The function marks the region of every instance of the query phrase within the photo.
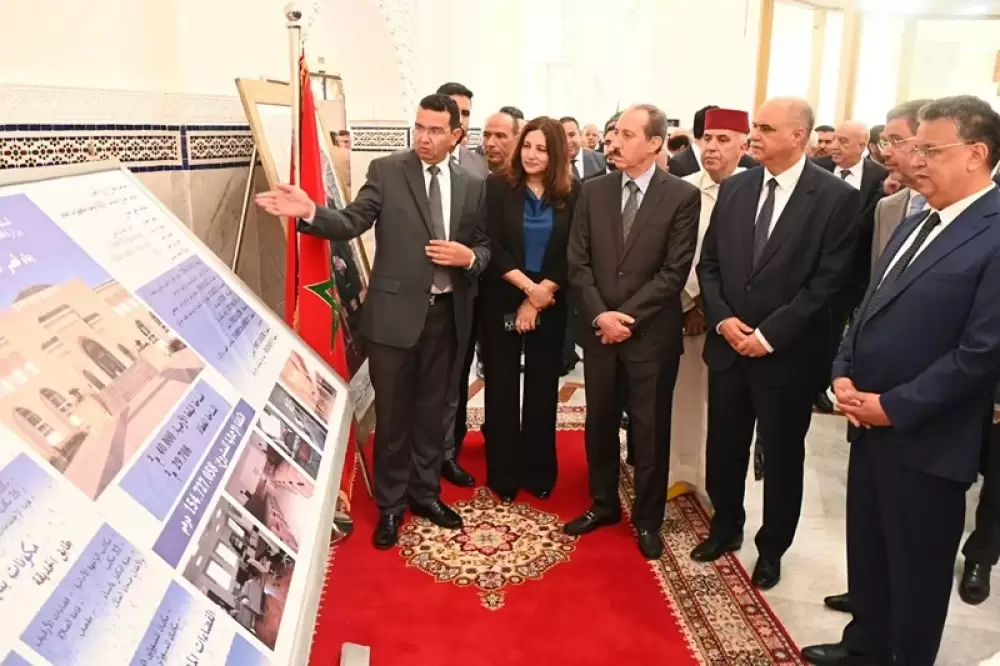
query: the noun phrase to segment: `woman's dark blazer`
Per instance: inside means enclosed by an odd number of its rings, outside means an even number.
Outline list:
[[[491,259],[482,276],[481,289],[497,289],[505,285],[524,298],[522,293],[503,279],[503,275],[514,269],[525,271],[524,242],[524,218],[525,192],[524,187],[512,188],[504,176],[490,175],[486,182],[487,229],[492,251]],[[559,285],[558,295],[569,291],[567,252],[568,239],[574,210],[580,191],[580,182],[574,179],[569,197],[561,210],[553,207],[553,227],[542,263],[541,278],[550,280]]]

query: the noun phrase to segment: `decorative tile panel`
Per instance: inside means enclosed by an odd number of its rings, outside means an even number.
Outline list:
[[[480,128],[470,127],[468,134],[468,138],[467,147],[471,149],[479,146],[482,142],[482,129]]]
[[[185,126],[183,130],[185,141],[187,166],[192,169],[244,167],[248,165],[254,146],[253,138],[247,126]]]
[[[361,152],[376,152],[383,153],[406,149],[411,147],[410,128],[403,126],[374,127],[370,126],[354,126],[350,127],[351,135],[351,150]]]

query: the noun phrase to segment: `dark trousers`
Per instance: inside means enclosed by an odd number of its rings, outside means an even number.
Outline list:
[[[456,460],[461,450],[463,441],[468,432],[467,413],[469,382],[471,368],[476,351],[480,325],[479,316],[479,297],[474,300],[472,327],[469,332],[464,357],[456,360],[455,377],[449,387],[446,403],[444,445],[443,460]],[[485,424],[482,429],[485,433]]]
[[[584,367],[587,404],[586,425],[586,448],[589,471],[589,482],[594,511],[603,515],[614,515],[620,512],[618,488],[620,467],[620,428],[622,411],[627,400],[634,453],[636,497],[632,515],[633,524],[638,528],[658,531],[663,522],[669,473],[672,401],[680,357],[652,361],[634,362],[612,353],[601,352],[588,355]]]
[[[831,315],[831,323],[828,340],[824,350],[824,355],[822,367],[826,373],[821,380],[821,390],[826,390],[833,380],[829,375],[853,312],[852,302],[847,302],[845,296],[845,300],[832,306]]]
[[[894,447],[863,437],[851,445],[847,493],[847,537],[849,592],[854,618],[844,631],[843,642],[850,651],[899,666],[933,666],[938,652],[948,610],[956,557],[964,523],[966,485],[924,473],[908,466],[899,459]]]
[[[456,329],[452,297],[438,299],[430,306],[424,328],[415,346],[407,349],[380,345],[366,339],[372,385],[376,395],[375,404],[377,424],[374,445],[374,493],[380,513],[400,515],[404,510],[408,500],[423,502],[438,499],[440,491],[445,391],[456,346]]]
[[[484,369],[488,379],[485,386],[485,410],[490,429],[486,434],[487,485],[499,493],[512,494],[521,487],[535,494],[553,489],[557,475],[556,433],[559,381],[561,366],[560,354],[564,338],[567,306],[563,299],[541,313],[538,327],[532,332],[521,334],[504,329],[503,316],[516,309],[491,307],[492,311],[483,313],[482,342]],[[522,406],[520,361],[522,349],[524,353],[524,385]]]
[[[745,483],[756,422],[759,441],[764,450],[764,521],[755,538],[760,557],[779,560],[792,543],[800,516],[803,488],[804,442],[811,420],[814,383],[805,381],[783,386],[769,385],[755,378],[749,360],[740,359],[723,372],[710,372],[708,392],[708,422],[706,464],[706,487],[715,513],[712,520],[711,536],[726,542],[739,538],[742,534],[746,518],[744,504]]]
[[[967,561],[990,566],[996,566],[1000,557],[1000,424],[991,424],[988,444],[984,449],[982,472],[983,480],[976,512],[974,530],[966,541],[962,551]]]

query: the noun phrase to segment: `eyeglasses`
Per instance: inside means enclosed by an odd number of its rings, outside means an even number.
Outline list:
[[[894,139],[883,137],[877,143],[878,147],[882,150],[890,149],[897,150],[901,148],[903,144],[905,144],[914,141],[917,137],[911,137],[904,139]]]
[[[977,143],[973,141],[963,141],[954,143],[937,146],[918,146],[910,149],[909,154],[913,157],[918,157],[924,159],[935,156],[942,151],[949,148],[971,145]]]
[[[418,124],[415,124],[413,128],[414,135],[423,134],[425,133],[436,139],[443,137],[448,134],[448,130],[440,127],[432,127],[428,128]]]

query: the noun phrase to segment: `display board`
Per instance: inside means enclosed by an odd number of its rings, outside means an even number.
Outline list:
[[[0,664],[71,666],[219,664],[243,666],[307,664],[350,425],[349,388],[203,244],[120,164],[100,163],[0,173],[0,617]]]
[[[367,357],[360,333],[361,311],[370,276],[370,265],[362,240],[356,239],[348,242],[331,243],[332,271],[344,324],[344,341],[356,420],[360,426],[357,433],[360,441],[366,441],[374,425],[374,392],[371,383]],[[237,79],[236,83],[261,159],[265,174],[271,187],[289,180],[292,162],[291,149],[293,137],[291,91],[287,84],[272,81]],[[316,119],[321,141],[328,205],[341,209],[350,198],[336,167],[335,149],[330,138],[330,132],[317,112]]]

